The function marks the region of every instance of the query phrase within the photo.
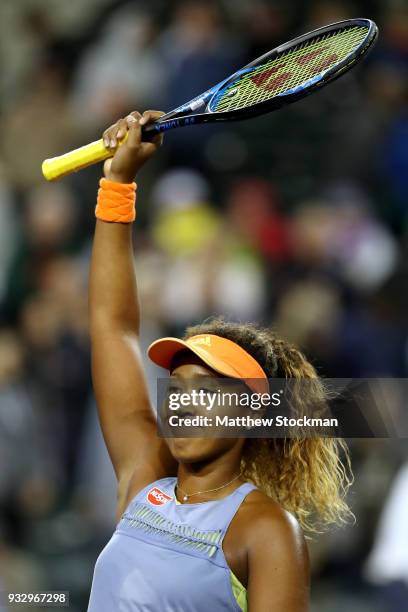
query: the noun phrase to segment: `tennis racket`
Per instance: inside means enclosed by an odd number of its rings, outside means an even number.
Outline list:
[[[296,38],[263,55],[205,92],[161,117],[158,121],[143,128],[143,137],[147,140],[157,133],[185,126],[213,122],[245,119],[269,112],[307,96],[336,79],[358,63],[366,54],[378,36],[378,29],[375,23],[368,19],[350,19],[323,27]],[[115,151],[106,149],[102,139],[60,156],[45,160],[41,167],[46,180],[54,180],[85,167],[112,157]]]

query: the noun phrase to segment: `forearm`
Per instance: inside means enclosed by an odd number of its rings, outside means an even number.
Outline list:
[[[139,307],[132,241],[132,223],[111,223],[97,220],[92,251],[90,274],[90,288],[89,299],[91,336],[94,329],[100,333],[100,329],[139,333]]]
[[[138,171],[148,158],[153,155],[162,142],[162,136],[158,135],[150,142],[142,142],[141,126],[160,117],[163,113],[156,111],[148,111],[142,116],[136,112],[119,121],[103,133],[105,145],[115,148],[120,140],[128,133],[127,141],[117,148],[113,158],[106,160],[104,167],[104,173],[107,180],[117,185],[108,185],[108,189],[119,192],[119,207],[115,209],[112,222],[112,216],[99,216],[96,226],[92,252],[90,276],[90,325],[92,337],[105,331],[115,331],[138,334],[140,314],[132,245],[132,221],[134,217],[134,210],[125,223],[121,222],[124,217],[115,215],[118,210],[122,216],[122,195],[125,209],[132,197],[128,189]],[[117,189],[120,183],[124,189]],[[97,211],[100,205],[99,199]]]

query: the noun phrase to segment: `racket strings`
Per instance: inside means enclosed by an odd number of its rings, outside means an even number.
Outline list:
[[[322,73],[341,61],[357,48],[364,41],[368,31],[366,27],[357,26],[349,28],[341,32],[328,32],[322,35],[316,40],[306,41],[284,52],[273,59],[241,76],[219,94],[212,105],[212,110],[218,112],[232,111],[248,107],[263,102],[301,86],[314,77]]]
[[[342,32],[327,32],[319,37],[315,42],[311,42],[312,39],[303,42],[292,48],[286,50],[280,55],[269,62],[254,69],[254,72],[250,75],[251,77],[258,72],[262,72],[267,68],[269,64],[273,64],[278,61],[282,61],[285,57],[290,56],[290,61],[296,60],[299,56],[303,56],[302,51],[306,48],[311,52],[320,48],[330,39],[334,39],[336,46],[340,51],[342,46],[346,55],[362,42],[367,34],[367,28],[363,27],[354,27]]]

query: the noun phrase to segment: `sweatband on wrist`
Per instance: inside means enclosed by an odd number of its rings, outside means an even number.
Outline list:
[[[102,177],[99,183],[100,187],[98,191],[97,202],[95,213],[96,217],[101,220],[111,222],[130,223],[134,221],[136,217],[135,203],[136,199],[136,191],[137,187],[135,182],[128,184],[114,182]]]

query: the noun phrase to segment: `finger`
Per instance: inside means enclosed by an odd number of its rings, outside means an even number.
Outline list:
[[[103,133],[103,140],[105,147],[110,148],[110,141],[114,131],[117,124],[117,122],[106,129]]]
[[[137,111],[135,111],[131,113],[126,117],[127,129],[131,129],[130,128],[136,121],[137,123],[139,122],[142,115]]]
[[[122,118],[107,128],[103,133],[103,141],[106,148],[112,149],[116,148],[118,144],[118,140],[121,140],[126,134],[128,127],[127,122],[127,118],[131,116],[140,119],[141,115],[138,111],[134,111],[124,119]]]
[[[125,137],[127,130],[127,123],[126,119],[122,119],[117,123],[116,132],[116,140],[120,140]]]
[[[147,158],[153,155],[162,144],[164,138],[164,134],[160,133],[155,135],[148,141],[142,141],[142,148],[143,156]],[[143,132],[142,135],[143,137]]]
[[[134,123],[139,123],[141,117],[140,113],[130,113],[126,118],[126,122],[129,129]]]
[[[153,110],[149,110],[144,112],[142,117],[140,120],[140,124],[142,125],[146,125],[153,122],[157,120],[165,114],[164,112],[160,111]]]
[[[131,115],[126,118],[129,134],[127,141],[128,148],[139,148],[141,141],[141,128],[139,119]]]
[[[117,139],[117,133],[121,123],[124,119],[120,119],[106,130],[103,137],[104,143],[107,148],[112,149],[116,148],[117,144],[118,144]]]
[[[155,145],[156,148],[158,148],[163,145],[164,135],[163,133],[159,133],[153,137],[151,142]]]

